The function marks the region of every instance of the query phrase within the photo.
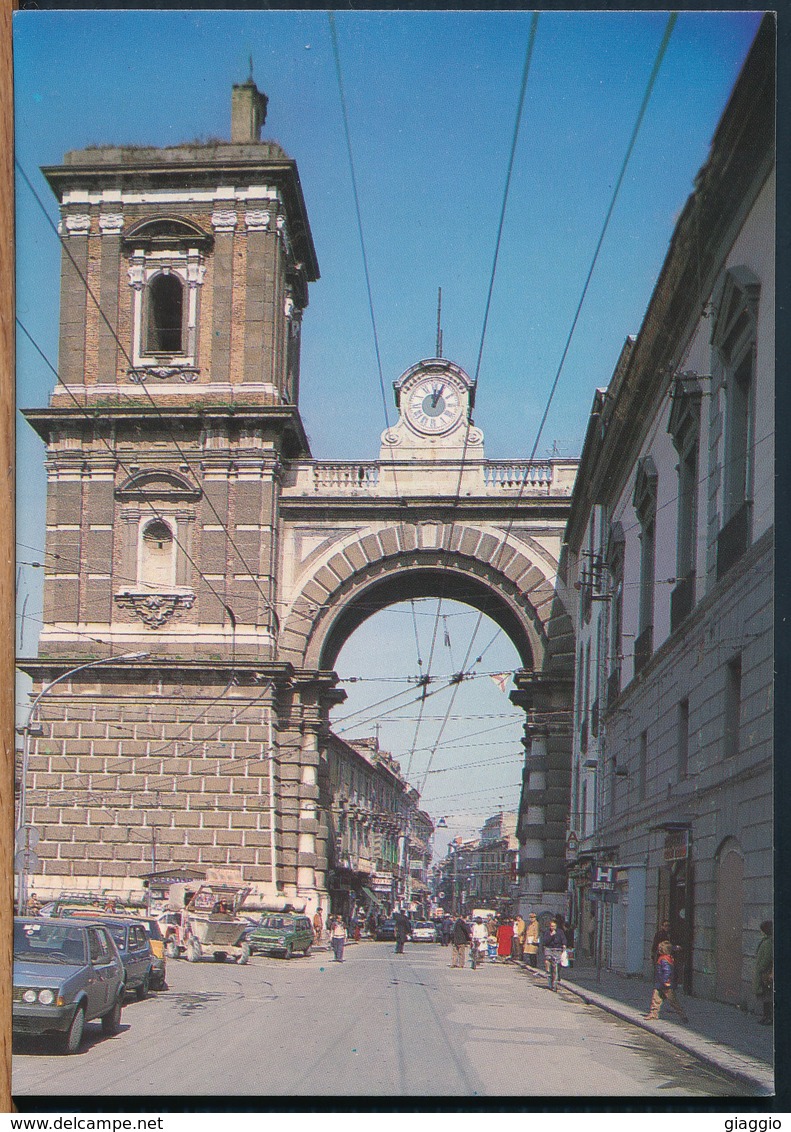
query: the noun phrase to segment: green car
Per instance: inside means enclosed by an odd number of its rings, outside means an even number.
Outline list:
[[[289,960],[294,952],[309,953],[314,937],[311,923],[308,917],[289,913],[265,913],[247,937],[252,953],[281,954]]]

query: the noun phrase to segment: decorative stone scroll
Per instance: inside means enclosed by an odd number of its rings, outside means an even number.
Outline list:
[[[128,380],[136,384],[143,384],[151,376],[164,380],[175,378],[184,383],[193,383],[197,381],[200,373],[199,368],[192,366],[178,366],[156,365],[154,366],[144,366],[136,367],[127,371]]]
[[[191,608],[195,600],[195,595],[191,593],[177,594],[149,594],[121,593],[115,595],[115,601],[121,608],[130,609],[152,630],[160,629],[175,615]]]
[[[212,213],[211,222],[216,232],[233,232],[237,226],[238,220],[238,213],[234,210],[216,210]]]
[[[102,214],[99,218],[99,226],[102,235],[119,235],[123,228],[124,219],[122,214]]]
[[[245,212],[245,222],[246,226],[249,231],[269,231],[271,220],[271,213],[267,210],[249,210]]]
[[[90,216],[87,214],[76,214],[72,215],[67,215],[61,229],[66,234],[70,236],[77,235],[87,235],[90,230]]]

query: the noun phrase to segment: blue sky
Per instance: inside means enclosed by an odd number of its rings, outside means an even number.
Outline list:
[[[46,201],[51,195],[37,167],[60,161],[65,150],[101,142],[164,144],[230,134],[230,85],[246,79],[251,52],[256,81],[271,99],[264,137],[276,139],[298,163],[321,270],[304,321],[301,409],[315,458],[376,458],[384,424],[327,16],[319,12],[19,12],[15,15],[16,155]],[[437,287],[443,287],[444,354],[474,373],[530,20],[528,12],[337,12],[336,21],[390,417],[394,419],[391,383],[411,364],[434,353]],[[530,452],[666,22],[664,13],[541,13],[527,89],[477,396],[476,419],[491,458],[526,457]],[[568,356],[538,454],[578,455],[594,388],[607,384],[625,336],[638,330],[673,230],[760,19],[760,13],[681,12],[674,30]],[[25,185],[17,185],[18,314],[49,357],[57,357],[59,248]],[[20,560],[40,560],[43,545],[44,451],[19,418]],[[369,622],[348,643],[337,663],[342,675],[372,671],[371,651],[385,629],[393,645],[392,671],[413,673],[416,666],[411,618],[393,611]],[[434,814],[494,805],[518,773],[510,768],[498,778],[492,769],[432,775],[425,799]],[[26,342],[18,347],[19,407],[45,404],[53,379]],[[24,566],[20,578],[20,604],[29,594],[23,651],[32,652],[41,602],[36,569]],[[484,713],[483,684],[501,706],[508,703],[489,680],[466,685],[455,704],[470,717]],[[355,684],[342,715],[391,693],[395,685]],[[381,740],[400,756],[412,725],[382,722]],[[499,641],[486,657],[505,669],[516,662],[510,643]],[[459,828],[480,825],[477,816],[458,820]],[[465,801],[479,783],[492,791]],[[519,797],[515,786],[503,803],[511,809]],[[481,759],[502,749],[481,743]],[[457,616],[458,634],[475,618]],[[433,741],[427,724],[419,744]]]

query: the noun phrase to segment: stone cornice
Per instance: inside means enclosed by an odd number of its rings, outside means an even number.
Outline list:
[[[500,517],[505,523],[514,519],[515,498],[463,497],[463,520],[459,518],[459,512],[454,497],[443,496],[396,497],[390,496],[341,498],[330,496],[289,496],[285,490],[280,499],[280,510],[283,517],[308,519],[314,515],[324,518],[345,517],[354,518],[360,526],[371,521],[455,523],[473,523],[478,519],[490,523]],[[518,502],[518,521],[544,519],[553,523],[565,523],[571,507],[571,497],[523,497]]]
[[[21,410],[27,421],[46,443],[50,443],[53,430],[56,426],[76,422],[83,426],[87,424],[98,425],[106,429],[108,422],[120,423],[141,420],[149,424],[166,416],[167,421],[194,422],[198,428],[206,421],[254,421],[271,426],[282,434],[290,434],[293,442],[290,457],[304,459],[310,455],[308,442],[297,407],[292,405],[247,406],[234,404],[216,405],[164,406],[160,408],[149,403],[125,404],[108,406],[88,405],[84,407],[52,407]]]

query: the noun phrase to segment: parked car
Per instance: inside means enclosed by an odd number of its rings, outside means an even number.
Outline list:
[[[247,941],[252,953],[281,954],[289,960],[295,951],[308,956],[314,939],[311,921],[307,916],[289,913],[265,913],[247,937]]]
[[[145,999],[148,995],[151,985],[153,956],[144,924],[138,919],[126,919],[103,917],[99,922],[105,926],[113,938],[123,963],[125,975],[125,988],[127,992],[134,991],[139,1000]]]
[[[376,941],[382,941],[386,940],[391,941],[395,940],[395,922],[393,918],[387,918],[380,921],[377,926],[376,933]]]
[[[86,1022],[100,1017],[104,1033],[110,1035],[118,1033],[125,990],[123,962],[107,926],[70,919],[14,918],[13,1033],[21,1035],[55,1035],[63,1053],[71,1054],[78,1051]]]
[[[413,926],[411,938],[413,942],[436,942],[437,938],[436,926],[433,922],[427,921],[419,921]]]
[[[147,936],[152,955],[150,986],[155,990],[162,990],[166,988],[166,970],[165,941],[158,920],[152,917],[140,919]]]

